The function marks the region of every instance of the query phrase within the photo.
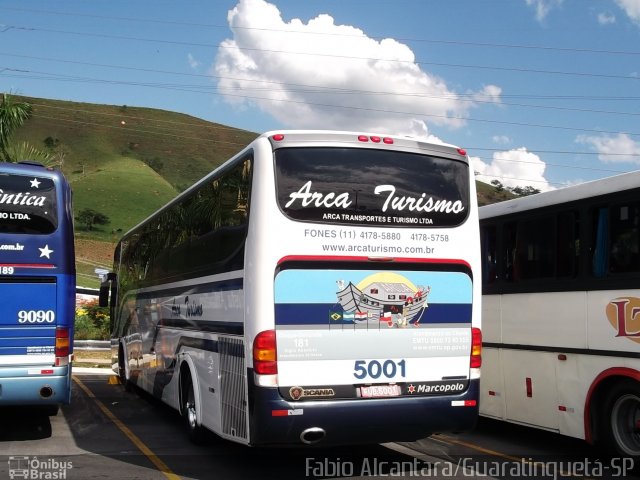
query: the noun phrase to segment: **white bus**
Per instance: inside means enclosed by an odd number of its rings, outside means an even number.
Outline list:
[[[480,402],[482,415],[557,432],[603,446],[613,454],[640,457],[640,171],[549,192],[480,207],[483,266],[483,377]]]
[[[261,135],[245,149],[123,236],[116,249],[114,271],[111,275],[113,363],[124,384],[139,386],[182,413],[191,439],[197,441],[206,428],[224,438],[249,445],[370,443],[423,438],[436,431],[470,429],[477,419],[481,338],[480,328],[480,248],[475,186],[466,152],[452,147],[423,143],[413,139],[327,131],[286,131]]]

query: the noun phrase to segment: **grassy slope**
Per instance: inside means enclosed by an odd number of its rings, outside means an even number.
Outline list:
[[[496,192],[495,187],[489,184],[480,181],[476,181],[477,197],[478,205],[481,206],[515,198],[514,194],[504,189],[502,192]]]
[[[93,231],[87,231],[84,226],[76,223],[76,234],[82,238],[91,238],[110,241],[116,241],[121,235],[178,194],[177,190],[161,176],[143,162],[129,157],[116,158],[95,171],[82,177],[76,177],[71,181],[74,193],[74,202],[77,210],[83,208],[90,208],[100,212],[104,212],[110,217],[110,223],[105,226],[97,226]]]
[[[26,141],[39,148],[45,148],[44,141],[48,136],[57,141],[56,151],[64,153],[63,171],[73,186],[75,212],[89,207],[108,216],[111,222],[87,233],[77,224],[76,246],[78,261],[79,285],[95,287],[98,283],[93,269],[97,266],[109,267],[113,244],[122,233],[137,224],[160,206],[234,154],[256,137],[254,133],[219,125],[183,114],[153,109],[124,106],[113,106],[21,97],[33,106],[33,116],[16,134],[14,141]]]

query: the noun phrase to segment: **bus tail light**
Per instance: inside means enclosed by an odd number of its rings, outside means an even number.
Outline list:
[[[368,142],[370,141],[374,143],[379,143],[381,142],[385,144],[390,145],[394,144],[394,142],[393,138],[389,137],[370,136],[364,135],[359,135],[358,137],[358,141],[363,142]]]
[[[58,366],[67,365],[69,362],[70,347],[69,328],[56,327],[55,348],[55,365]]]
[[[482,334],[480,328],[472,328],[472,340],[470,360],[470,368],[480,368],[482,363],[482,358],[481,354],[482,350]]]
[[[255,373],[263,375],[272,375],[277,374],[276,331],[274,330],[261,331],[255,338],[253,345],[253,365]]]

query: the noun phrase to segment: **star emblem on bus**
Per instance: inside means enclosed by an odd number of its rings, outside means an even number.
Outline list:
[[[53,253],[53,250],[49,249],[48,244],[43,247],[44,248],[39,248],[40,252],[40,257],[45,257],[48,259],[50,259],[50,254]]]
[[[40,183],[37,178],[34,178],[34,179],[30,181],[31,187],[34,188],[39,188]]]

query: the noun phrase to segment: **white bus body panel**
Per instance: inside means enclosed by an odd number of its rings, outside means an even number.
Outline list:
[[[627,368],[640,371],[640,359],[615,357],[615,352],[640,351],[640,343],[618,335],[619,325],[607,317],[606,308],[613,299],[640,298],[639,290],[617,290],[609,291],[571,292],[495,295],[483,296],[484,343],[510,345],[515,348],[501,348],[485,347],[483,354],[483,374],[480,409],[482,415],[556,431],[565,435],[585,439],[585,412],[589,391],[599,375],[610,369]],[[636,319],[632,322],[627,318],[627,333],[639,330]],[[611,355],[587,354],[588,350],[611,352]],[[527,397],[527,378],[531,379],[531,397]],[[535,351],[536,347],[551,347],[548,351]],[[532,350],[523,350],[528,345]]]

